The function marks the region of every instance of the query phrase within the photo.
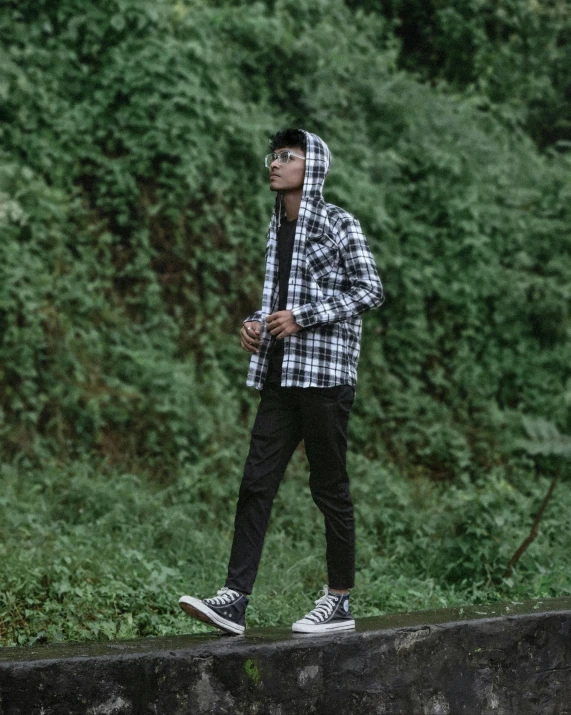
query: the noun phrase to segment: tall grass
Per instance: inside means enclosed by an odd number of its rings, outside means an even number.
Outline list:
[[[136,475],[82,461],[30,470],[4,467],[2,477],[4,486],[0,506],[0,641],[4,646],[48,641],[104,639],[203,632],[207,627],[187,618],[176,603],[183,592],[207,597],[223,584],[231,540],[235,501],[244,454],[230,451],[186,469],[167,486],[149,475]],[[487,478],[444,485],[423,478],[405,480],[385,465],[351,453],[349,459],[358,530],[357,583],[353,593],[354,611],[360,617],[410,609],[422,609],[496,600],[554,596],[571,593],[571,533],[560,525],[567,523],[571,500],[567,486],[563,484],[543,519],[539,536],[524,555],[511,579],[501,579],[509,558],[526,533],[548,483],[522,459],[490,473]],[[305,455],[301,447],[292,460],[274,507],[258,579],[248,613],[248,626],[287,625],[307,611],[326,577],[322,520],[309,495]]]

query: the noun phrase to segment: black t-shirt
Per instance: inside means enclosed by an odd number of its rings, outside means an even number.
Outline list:
[[[297,219],[290,221],[283,221],[281,224],[277,234],[278,270],[278,283],[279,291],[278,306],[277,310],[281,311],[286,310],[287,302],[289,278],[290,276]],[[281,379],[281,369],[284,351],[284,339],[277,340],[272,337],[272,342],[270,364],[270,370],[273,379]]]
[[[284,221],[280,227],[277,236],[278,245],[279,277],[279,293],[278,310],[285,310],[287,305],[288,286],[291,269],[293,250],[297,219],[291,221]]]

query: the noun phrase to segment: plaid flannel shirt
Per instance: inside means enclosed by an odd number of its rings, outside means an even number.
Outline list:
[[[348,212],[323,200],[322,189],[330,161],[330,153],[326,144],[316,135],[305,132],[307,139],[305,177],[294,242],[287,305],[302,330],[285,338],[281,385],[300,387],[330,387],[342,384],[356,385],[362,322],[359,314],[381,305],[384,299],[382,286],[373,257],[357,220]],[[243,322],[259,321],[262,325],[259,353],[251,356],[247,385],[262,389],[269,365],[269,349],[272,337],[265,325],[265,317],[276,310],[279,296],[278,275],[277,230],[286,213],[279,192],[267,236],[266,270],[261,308]]]

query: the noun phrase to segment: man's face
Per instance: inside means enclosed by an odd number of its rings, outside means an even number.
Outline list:
[[[290,156],[289,162],[281,165],[277,158],[270,164],[270,189],[273,191],[289,191],[301,189],[303,186],[305,171],[305,161],[295,156]],[[301,148],[285,146],[276,148],[274,153],[279,154],[280,152],[289,150],[301,156],[305,157],[305,153]]]

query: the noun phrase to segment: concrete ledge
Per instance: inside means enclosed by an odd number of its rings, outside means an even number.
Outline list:
[[[287,628],[250,630],[246,636],[188,636],[127,641],[0,649],[0,715],[290,715],[309,714],[406,715],[571,715],[571,597],[477,607],[408,613],[359,620],[357,632],[333,636],[294,636]]]

